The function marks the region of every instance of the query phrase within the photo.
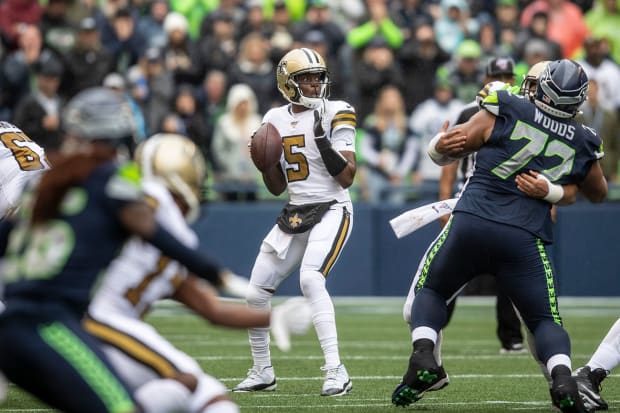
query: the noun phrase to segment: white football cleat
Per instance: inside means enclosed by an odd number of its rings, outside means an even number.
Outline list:
[[[352,384],[347,371],[344,365],[340,364],[338,367],[328,369],[324,367],[320,369],[326,371],[324,383],[322,389],[321,396],[342,396],[349,392],[352,388]]]
[[[248,377],[232,389],[233,392],[242,392],[265,391],[274,391],[277,387],[274,370],[272,366],[262,367],[253,366],[248,372]]]

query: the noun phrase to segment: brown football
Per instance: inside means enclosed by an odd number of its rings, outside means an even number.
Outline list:
[[[264,171],[279,162],[283,149],[281,137],[277,129],[271,123],[264,123],[255,132],[251,140],[250,150],[251,158],[256,167],[261,171]]]

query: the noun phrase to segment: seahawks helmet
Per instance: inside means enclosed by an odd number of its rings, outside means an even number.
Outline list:
[[[205,160],[199,148],[187,137],[177,134],[159,133],[145,140],[136,149],[135,159],[140,167],[142,175],[145,179],[156,179],[163,183],[169,191],[183,199],[189,208],[186,218],[188,222],[192,222],[198,217],[200,206],[202,184],[206,177]]]
[[[536,86],[539,78],[542,73],[547,66],[552,61],[544,60],[533,65],[529,70],[525,76],[520,89],[520,94],[527,97],[532,101],[534,101],[535,95],[535,90],[533,90],[533,86]]]
[[[82,139],[91,140],[99,140],[120,141],[129,138],[133,141],[135,129],[134,119],[128,103],[118,94],[108,88],[100,87],[93,87],[82,91],[73,97],[68,103],[62,114],[62,125],[65,132]]]
[[[298,48],[290,51],[282,57],[277,67],[276,74],[278,88],[286,100],[294,104],[298,104],[311,109],[317,109],[322,105],[325,98],[329,97],[329,74],[324,60],[315,50],[307,48]],[[306,73],[319,73],[321,87],[319,97],[310,97],[304,96],[297,78],[300,74]]]
[[[553,116],[561,118],[573,118],[577,113],[580,106],[586,99],[588,91],[588,79],[582,67],[577,63],[571,60],[566,59],[550,62],[540,76],[534,102],[541,110]]]

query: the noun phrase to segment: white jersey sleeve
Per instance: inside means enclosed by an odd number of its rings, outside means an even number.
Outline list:
[[[30,139],[21,129],[7,122],[0,122],[0,219],[18,207],[20,197],[26,184],[31,180],[39,176],[50,167],[45,155],[43,148]]]
[[[281,163],[288,185],[288,190],[290,202],[297,205],[335,200],[339,202],[346,202],[351,200],[348,190],[342,187],[328,172],[314,140],[314,115],[312,110],[308,110],[298,113],[291,112],[290,105],[287,105],[272,109],[265,114],[263,122],[268,122],[275,126],[282,138],[283,152]],[[323,127],[335,150],[355,152],[356,115],[354,108],[344,101],[326,101],[325,109],[323,117]]]
[[[177,262],[166,257],[154,246],[136,237],[132,237],[125,245],[120,254],[111,264],[104,275],[98,290],[89,308],[89,312],[96,318],[98,314],[103,314],[113,312],[127,317],[140,318],[146,313],[154,302],[160,299],[171,296],[187,275],[185,268]],[[143,182],[143,188],[148,200],[156,206],[156,216],[158,223],[171,233],[187,246],[195,248],[199,242],[196,234],[188,225],[168,190],[158,181],[151,180]]]

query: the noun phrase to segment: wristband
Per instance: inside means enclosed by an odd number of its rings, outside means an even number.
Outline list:
[[[542,199],[550,203],[555,204],[559,202],[563,198],[564,194],[564,188],[560,185],[551,183],[547,177],[539,173],[538,179],[542,179],[546,181],[548,188],[548,193]]]
[[[429,143],[428,147],[427,152],[430,157],[437,165],[442,166],[446,165],[456,160],[444,154],[440,154],[436,149],[436,144],[439,140],[444,134],[444,132],[440,132],[434,136]]]
[[[342,172],[346,167],[348,163],[347,159],[343,157],[340,153],[334,150],[329,140],[325,137],[320,137],[315,139],[316,144],[328,172],[331,176],[336,176]]]

